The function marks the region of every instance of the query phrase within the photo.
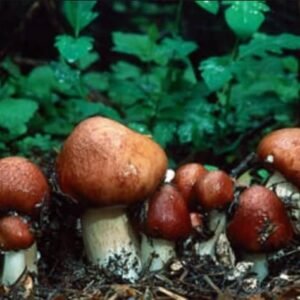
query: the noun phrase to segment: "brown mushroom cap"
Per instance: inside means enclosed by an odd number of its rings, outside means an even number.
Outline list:
[[[204,166],[198,163],[189,163],[184,165],[183,165],[176,170],[175,176],[172,182],[176,185],[178,189],[186,200],[190,203],[195,197],[195,193],[193,187],[198,178],[208,172],[204,167]]]
[[[36,214],[37,210],[41,203],[49,197],[49,187],[46,178],[38,166],[23,157],[9,157],[0,159],[0,210],[15,210],[22,213],[30,215]]]
[[[173,185],[169,184],[164,184],[149,200],[146,224],[146,229],[148,234],[154,237],[162,238],[174,241],[182,238],[186,238],[191,232],[192,228],[190,216],[186,203],[180,192]]]
[[[300,128],[284,128],[272,132],[264,137],[259,144],[257,151],[258,156],[261,160],[265,160],[269,156],[273,156],[273,167],[281,173],[289,180],[293,183],[300,189]]]
[[[256,252],[277,250],[287,245],[291,240],[293,236],[293,229],[283,204],[277,196],[270,190],[263,186],[254,185],[244,191],[240,196],[239,203],[233,217],[228,226],[227,231],[228,237],[234,246],[249,251]]]
[[[4,251],[15,251],[29,248],[34,242],[34,236],[30,229],[30,225],[22,218],[18,216],[13,215],[11,216],[0,217],[0,249]]]
[[[154,192],[157,187],[162,181],[165,175],[167,167],[167,156],[161,147],[148,137],[137,133],[117,122],[103,117],[94,117],[85,120],[77,126],[66,140],[57,160],[56,168],[60,187],[63,192],[79,200],[95,205],[109,205],[130,204],[146,198]]]
[[[210,210],[219,208],[223,208],[229,203],[233,200],[234,186],[233,182],[230,176],[223,171],[217,170],[215,171],[208,172],[198,179],[194,186],[195,193],[198,200],[201,206],[206,210]]]

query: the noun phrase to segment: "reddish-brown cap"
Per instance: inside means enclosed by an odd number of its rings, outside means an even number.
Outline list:
[[[58,177],[59,185],[63,192],[81,201],[89,204],[98,206],[123,205],[129,205],[149,197],[163,180],[167,167],[167,157],[163,149],[149,137],[138,133],[113,120],[101,117],[94,117],[82,121],[72,132],[65,142],[63,147],[57,159],[56,169]]]
[[[4,251],[16,251],[22,249],[26,249],[30,247],[33,243],[35,239],[33,234],[30,229],[30,226],[27,221],[20,217],[15,215],[10,216],[0,217],[0,249]]]
[[[257,151],[258,156],[262,160],[266,160],[267,158],[271,158],[272,163],[275,169],[277,170],[298,187],[300,188],[300,128],[284,128],[272,132],[264,137],[259,144]]]
[[[49,197],[49,187],[46,178],[38,166],[26,159],[21,157],[8,157],[0,160],[0,210],[13,210],[30,215],[34,215],[41,203]]]
[[[149,201],[147,217],[146,223],[147,233],[152,236],[166,239],[171,240],[177,240],[182,238],[186,238],[191,232],[192,228],[191,224],[190,215],[185,201],[181,194],[173,185],[169,184],[165,184],[157,191]]]
[[[223,171],[218,170],[212,171],[205,174],[197,180],[194,186],[195,193],[198,200],[202,207],[206,210],[210,210],[214,209],[223,208],[229,203],[233,200],[234,186],[233,182],[230,176]]]
[[[199,178],[203,175],[208,172],[204,167],[204,166],[198,163],[190,163],[183,165],[176,170],[175,179],[174,177],[173,182],[186,200],[189,204],[195,197],[195,195],[193,187],[198,178]]]
[[[263,186],[254,185],[244,191],[240,196],[239,203],[233,217],[228,226],[227,231],[228,237],[234,246],[249,251],[255,252],[276,250],[282,248],[290,242],[293,236],[293,229],[283,204],[277,196],[270,190]]]

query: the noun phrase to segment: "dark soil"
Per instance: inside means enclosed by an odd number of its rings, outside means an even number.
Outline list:
[[[191,246],[192,240],[188,243],[178,245],[179,253],[179,258],[172,261],[162,271],[155,273],[145,271],[138,283],[130,284],[115,276],[108,270],[101,269],[88,263],[84,254],[80,228],[77,221],[81,210],[76,202],[59,193],[55,186],[55,182],[51,168],[47,168],[47,172],[53,186],[53,191],[51,200],[42,210],[41,218],[37,223],[38,238],[37,243],[41,256],[38,263],[38,275],[25,271],[17,283],[10,287],[0,287],[0,299],[44,299],[51,300],[78,299],[107,299],[111,300],[122,299],[174,299],[178,300],[189,299],[216,299],[220,300],[241,299],[257,300],[262,299],[299,299],[300,293],[300,240],[296,240],[287,248],[269,257],[269,276],[260,284],[252,284],[255,279],[255,274],[247,272],[233,280],[229,280],[228,275],[233,271],[217,263],[208,257],[199,257],[194,254]]]

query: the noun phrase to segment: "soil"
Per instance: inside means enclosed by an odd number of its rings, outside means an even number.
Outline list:
[[[269,269],[269,275],[262,283],[258,282],[255,274],[249,270],[233,278],[233,270],[227,266],[217,263],[208,256],[200,257],[194,253],[193,248],[194,238],[177,245],[179,256],[169,262],[163,270],[154,273],[145,270],[139,281],[133,284],[114,276],[111,272],[90,264],[85,257],[78,219],[81,209],[75,201],[60,193],[56,187],[52,167],[47,167],[46,170],[53,188],[51,200],[43,207],[40,218],[37,222],[37,245],[41,256],[38,262],[38,275],[25,271],[18,281],[11,287],[1,286],[0,291],[0,299],[41,299],[54,300],[77,299],[107,299],[111,300],[124,299],[132,300],[139,299],[173,299],[177,300],[192,299],[215,299],[219,300],[242,299],[256,300],[269,299],[299,299],[300,293],[300,240],[295,239],[292,244],[268,257]]]

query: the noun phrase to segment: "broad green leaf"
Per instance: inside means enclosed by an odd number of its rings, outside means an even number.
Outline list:
[[[85,83],[89,88],[101,91],[104,91],[108,89],[109,85],[108,78],[108,74],[104,73],[96,72],[90,72],[82,76],[83,83]]]
[[[29,94],[29,95],[40,98],[49,98],[51,93],[51,89],[54,87],[55,83],[55,78],[54,73],[50,66],[42,66],[34,68],[28,76],[26,82],[25,80],[24,88]]]
[[[174,138],[175,133],[177,129],[176,124],[172,122],[160,122],[156,124],[153,129],[153,136],[156,141],[163,147],[165,147],[170,143],[171,143]]]
[[[53,151],[59,145],[58,141],[54,140],[52,136],[48,135],[37,134],[33,136],[31,136],[25,137],[25,138],[17,142],[17,147],[18,145],[19,151],[23,154],[28,155],[32,154],[32,152],[37,150],[42,152],[45,153],[51,151]]]
[[[7,129],[12,135],[17,136],[22,134],[26,132],[27,128],[26,124],[34,115],[38,108],[38,104],[32,100],[24,99],[5,99],[0,101],[0,127]]]
[[[207,11],[211,13],[216,15],[218,13],[219,9],[219,2],[216,0],[196,0],[196,4],[198,5]]]
[[[77,70],[73,69],[68,65],[65,63],[61,62],[54,62],[50,65],[54,73],[56,80],[55,88],[62,92],[67,94],[68,95],[74,95],[78,94],[78,93],[77,89],[80,84],[80,72]]]
[[[154,112],[153,108],[149,106],[143,105],[140,104],[140,105],[137,104],[129,108],[125,109],[126,120],[130,121],[131,122],[140,122],[147,123],[149,119],[153,116]]]
[[[178,130],[177,134],[178,134],[180,144],[184,144],[192,142],[195,130],[195,125],[191,122],[184,122],[179,126]]]
[[[229,57],[211,57],[203,61],[202,61],[199,68],[201,72],[203,78],[205,82],[211,91],[216,91],[222,88],[227,83],[232,79],[231,66],[231,61]]]
[[[288,50],[300,50],[300,36],[295,35],[286,33],[275,36],[268,35],[260,33],[256,33],[248,44],[240,46],[239,51],[239,58],[241,59],[249,56],[253,56],[264,57],[270,54],[268,53],[282,54],[283,50],[287,49]]]
[[[266,4],[261,1],[249,0],[244,0],[242,1],[226,1],[222,3],[231,3],[230,7],[226,9],[225,14],[225,18],[227,23],[234,33],[240,38],[247,38],[253,35],[259,28],[263,22],[265,18],[264,13],[270,9]]]
[[[85,36],[82,36],[78,38],[73,38],[72,36],[66,35],[57,35],[55,45],[64,59],[69,63],[73,63],[84,57],[88,55],[90,50],[92,50],[93,46],[93,38]]]
[[[93,11],[94,6],[96,5],[97,1],[85,0],[77,0],[75,1],[63,1],[63,10],[66,17],[68,21],[72,27],[76,36],[78,36],[81,30],[83,29],[91,23],[98,15],[98,13],[94,12]]]
[[[114,46],[113,50],[119,52],[135,56],[139,58],[140,60],[145,62],[153,60],[153,55],[155,48],[155,42],[150,39],[148,35],[128,33],[118,32],[113,32],[113,38]]]
[[[98,53],[96,52],[92,52],[88,53],[84,56],[79,59],[78,64],[79,68],[82,70],[84,70],[88,68],[98,60],[99,60],[100,57]]]
[[[120,80],[123,80],[133,78],[133,79],[138,78],[141,76],[141,69],[134,65],[124,61],[120,61],[118,62],[112,66],[112,70],[114,73],[114,77]]]
[[[5,58],[1,64],[0,66],[9,74],[16,78],[20,78],[21,76],[21,72],[19,66],[13,62],[10,58]]]

